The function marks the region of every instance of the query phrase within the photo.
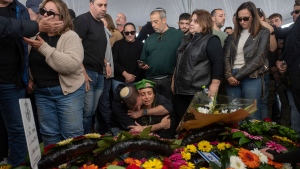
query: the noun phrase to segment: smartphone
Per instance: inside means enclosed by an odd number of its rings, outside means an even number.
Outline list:
[[[141,60],[137,60],[138,64],[141,66],[143,66],[147,64],[145,62]]]

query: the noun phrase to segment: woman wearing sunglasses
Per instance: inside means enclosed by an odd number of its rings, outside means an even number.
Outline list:
[[[41,4],[40,17],[52,16],[52,21],[63,21],[64,25],[58,32],[42,32],[33,40],[25,38],[25,41],[32,46],[29,57],[29,64],[32,76],[31,77],[32,79],[28,87],[30,89],[34,91],[41,133],[45,146],[56,143],[62,140],[75,137],[83,134],[83,112],[85,88],[84,82],[85,80],[83,72],[82,63],[84,54],[81,40],[77,34],[73,31],[73,23],[66,4],[60,0],[44,0]]]
[[[136,29],[134,24],[129,22],[124,25],[124,31],[123,31],[125,38],[116,42],[115,43],[112,49],[114,63],[115,65],[115,75],[113,81],[112,80],[113,91],[115,90],[118,84],[123,83],[133,83],[142,80],[144,75],[144,71],[138,67],[138,65],[137,61],[140,57],[142,51],[143,45],[144,44],[140,41],[136,40]]]
[[[228,37],[226,41],[225,56],[225,77],[227,80],[226,91],[228,96],[232,99],[237,98],[256,99],[258,109],[260,106],[260,99],[262,94],[263,88],[263,76],[267,69],[267,57],[269,49],[270,39],[270,31],[262,26],[260,22],[256,7],[253,3],[249,1],[244,3],[239,6],[236,12],[236,20],[234,28],[234,33]],[[258,110],[248,117],[248,119],[260,119],[260,115]]]

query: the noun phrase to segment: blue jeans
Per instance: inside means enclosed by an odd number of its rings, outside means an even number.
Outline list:
[[[83,120],[84,134],[90,133],[90,131],[92,123],[92,118],[98,105],[99,99],[103,91],[104,83],[104,76],[101,74],[100,73],[88,70],[85,70],[92,81],[90,83],[89,81],[90,89],[89,91],[85,93],[84,104]]]
[[[108,78],[109,79],[104,78],[104,86],[102,94],[100,97],[98,105],[98,110],[96,116],[97,117],[95,121],[95,129],[99,129],[98,130],[100,134],[104,134],[109,131],[110,131],[110,123],[111,113],[112,111],[110,105],[110,91],[111,87],[112,79]]]
[[[257,108],[260,108],[261,89],[261,78],[257,78],[257,79],[247,77],[242,80],[241,80],[239,85],[237,86],[232,86],[228,84],[226,84],[226,92],[230,99],[231,100],[237,98],[252,99],[256,99],[257,103]],[[246,118],[249,120],[254,119],[260,120],[260,116],[259,111],[256,111]],[[233,69],[232,72],[233,76],[237,71],[237,69]]]
[[[265,118],[272,118],[268,116],[268,104],[269,88],[270,77],[269,73],[264,75],[264,91],[263,96],[260,100],[260,106],[257,111],[259,112],[260,116],[260,120],[263,120]]]
[[[8,163],[14,166],[16,166],[22,163],[25,159],[27,151],[26,141],[22,119],[19,104],[19,99],[21,98],[25,98],[25,89],[23,88],[17,88],[16,85],[12,84],[0,84],[0,113],[3,120],[7,132],[8,138],[8,145],[9,150],[8,159]],[[1,139],[7,139],[7,138],[0,138]],[[4,145],[0,145],[1,146],[6,146]],[[4,131],[6,130],[2,130],[0,131]],[[1,135],[3,134],[2,132]]]
[[[291,107],[291,128],[294,129],[300,136],[300,113],[299,113],[294,101],[292,93],[290,89],[288,89],[287,92],[288,100]]]
[[[74,92],[67,95],[64,95],[60,86],[52,87],[41,88],[35,87],[34,91],[37,109],[38,117],[40,125],[40,130],[43,140],[45,146],[59,142],[68,138],[72,138],[78,136],[83,135],[83,111],[84,103],[85,83],[81,87]]]

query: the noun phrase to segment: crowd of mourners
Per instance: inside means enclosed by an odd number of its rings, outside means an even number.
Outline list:
[[[139,132],[151,125],[151,132],[168,139],[175,138],[177,126],[184,115],[196,92],[201,91],[205,85],[208,90],[208,97],[213,97],[219,94],[228,96],[232,100],[236,98],[255,99],[257,103],[257,110],[246,119],[262,120],[269,118],[285,126],[291,127],[300,134],[300,16],[300,1],[296,0],[291,13],[294,23],[286,28],[281,28],[283,21],[281,14],[275,13],[267,17],[261,8],[257,8],[253,2],[244,2],[237,8],[232,20],[234,27],[226,27],[222,32],[227,12],[220,8],[209,11],[196,9],[191,13],[182,13],[179,17],[178,28],[169,27],[167,21],[167,12],[159,7],[151,11],[149,21],[139,31],[133,22],[128,22],[124,13],[118,13],[115,23],[107,11],[108,0],[89,0],[89,11],[76,17],[75,13],[61,0],[27,0],[26,7],[17,0],[0,0],[0,139],[0,160],[15,166],[20,165],[26,157],[27,149],[19,102],[19,98],[31,98],[40,141],[46,146],[67,139],[93,132],[115,136],[121,131]]]

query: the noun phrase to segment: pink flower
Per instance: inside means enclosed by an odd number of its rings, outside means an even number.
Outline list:
[[[182,160],[182,156],[181,153],[174,153],[176,154],[172,154],[169,158],[170,160],[175,161]]]
[[[209,143],[216,146],[217,145],[218,145],[219,142],[217,141],[214,141],[212,142]]]
[[[276,143],[277,142],[270,141],[266,143],[266,146],[272,150],[274,150],[279,153],[283,151],[287,151],[287,148],[281,145]]]
[[[186,165],[187,165],[187,162],[184,160],[180,160],[173,162],[174,169],[178,169],[181,167],[179,166]]]

